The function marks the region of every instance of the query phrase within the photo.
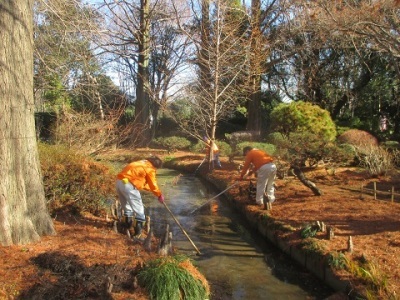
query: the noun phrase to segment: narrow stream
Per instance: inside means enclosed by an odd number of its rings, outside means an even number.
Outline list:
[[[160,237],[168,223],[173,236],[173,246],[177,248],[180,253],[191,257],[197,267],[206,277],[210,284],[213,293],[210,300],[229,299],[289,299],[293,300],[302,299],[324,299],[334,292],[324,285],[278,250],[272,245],[268,244],[255,233],[247,228],[246,224],[241,216],[228,206],[227,202],[221,197],[208,202],[213,205],[204,205],[209,199],[219,193],[193,175],[180,175],[176,170],[160,169],[157,176],[160,187],[165,196],[166,204],[187,233],[194,244],[202,253],[198,256],[196,250],[164,206],[159,204],[155,197],[150,194],[143,194],[146,214],[150,215],[156,236]]]

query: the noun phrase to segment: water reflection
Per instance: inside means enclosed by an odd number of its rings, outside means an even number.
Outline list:
[[[294,282],[286,279],[293,277],[289,273],[287,277],[284,270],[277,277],[275,265],[279,263],[279,256],[283,255],[271,249],[271,245],[265,245],[263,241],[258,239],[251,231],[247,230],[246,225],[238,214],[230,209],[226,203],[220,199],[213,200],[209,205],[202,205],[209,199],[218,193],[205,185],[196,177],[189,175],[181,175],[176,171],[163,169],[158,171],[158,179],[161,189],[165,195],[166,203],[202,254],[197,257],[195,249],[168,212],[152,195],[143,195],[147,214],[151,216],[153,228],[157,236],[161,236],[166,224],[169,224],[173,235],[173,245],[182,253],[191,257],[200,271],[204,274],[215,290],[219,284],[223,287],[213,299],[322,299],[329,295],[328,289],[310,291],[302,288],[301,283],[298,279]],[[266,254],[274,264],[267,265],[265,258]],[[293,272],[292,266],[285,272]]]

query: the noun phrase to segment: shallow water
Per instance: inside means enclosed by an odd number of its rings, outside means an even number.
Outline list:
[[[298,266],[287,257],[248,228],[242,217],[229,207],[222,196],[211,201],[207,201],[219,193],[205,184],[198,178],[192,175],[181,175],[176,171],[165,169],[160,169],[157,176],[160,187],[165,197],[165,203],[186,232],[194,244],[200,251],[202,255],[196,255],[197,251],[165,207],[159,203],[152,194],[143,193],[146,214],[150,215],[153,228],[156,236],[160,237],[168,223],[173,236],[173,245],[181,253],[191,257],[197,267],[206,277],[215,292],[211,299],[288,299],[292,300],[303,299],[324,299],[333,292],[316,280],[306,271]]]

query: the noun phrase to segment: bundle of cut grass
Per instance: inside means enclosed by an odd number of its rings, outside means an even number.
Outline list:
[[[138,279],[140,284],[145,287],[149,294],[151,299],[164,300],[181,300],[179,299],[201,300],[208,299],[210,291],[209,290],[209,286],[203,275],[196,269],[188,258],[184,256],[177,255],[172,257],[163,257],[149,262],[138,275]]]

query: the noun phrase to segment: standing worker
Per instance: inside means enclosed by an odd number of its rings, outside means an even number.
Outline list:
[[[268,198],[267,202],[271,203],[275,201],[274,186],[274,181],[277,170],[276,166],[273,162],[273,159],[270,155],[263,151],[249,146],[243,148],[243,156],[245,156],[245,161],[242,169],[240,175],[240,180],[243,180],[243,178],[247,172],[252,163],[254,167],[254,171],[257,175],[256,200],[256,205],[264,205],[264,193],[266,192]]]
[[[157,196],[160,203],[164,203],[164,198],[158,186],[156,178],[156,170],[162,166],[162,160],[158,157],[154,156],[143,160],[133,162],[124,167],[122,171],[117,175],[116,188],[121,205],[124,212],[124,221],[123,225],[130,236],[140,238],[142,232],[142,228],[146,220],[142,198],[139,191],[142,190],[151,191],[156,196]],[[134,225],[134,232],[132,232],[132,228]]]
[[[204,141],[206,142],[206,157],[207,159],[210,155],[211,153],[213,168],[215,165],[218,169],[222,169],[221,163],[219,157],[219,149],[215,142],[206,137],[204,137]]]

